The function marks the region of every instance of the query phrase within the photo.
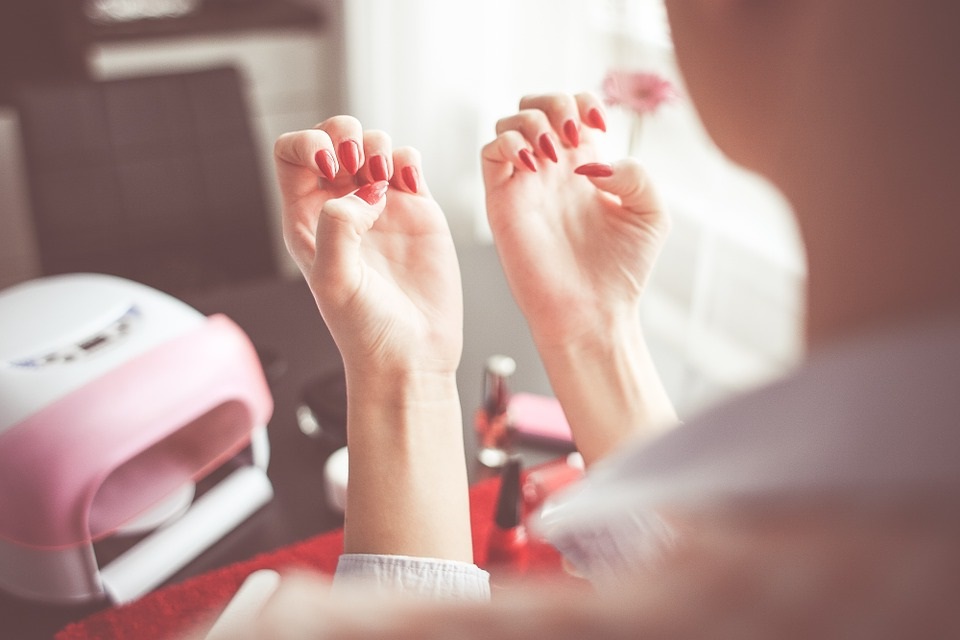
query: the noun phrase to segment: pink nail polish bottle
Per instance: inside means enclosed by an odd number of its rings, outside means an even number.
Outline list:
[[[487,564],[491,571],[498,573],[502,572],[508,575],[522,574],[527,569],[529,539],[523,522],[521,492],[521,462],[518,456],[513,456],[504,465],[501,474],[501,482],[495,514],[494,524],[489,537],[487,552]]]

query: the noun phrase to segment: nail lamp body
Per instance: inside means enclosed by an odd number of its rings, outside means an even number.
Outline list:
[[[272,488],[265,472],[270,452],[265,427],[274,407],[256,352],[244,332],[224,315],[206,316],[166,294],[128,280],[98,274],[71,274],[38,279],[0,291],[0,589],[25,598],[54,602],[98,600],[130,601],[154,588],[272,498]],[[92,543],[106,537],[145,530],[154,531],[104,567],[99,566]],[[253,456],[193,501],[195,483],[247,449]]]

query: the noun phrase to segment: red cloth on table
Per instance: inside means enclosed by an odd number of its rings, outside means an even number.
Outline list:
[[[249,574],[260,569],[274,569],[281,572],[292,569],[306,569],[332,575],[343,547],[343,530],[338,529],[251,559],[221,568],[153,592],[132,603],[100,611],[85,619],[68,625],[55,636],[56,640],[141,640],[147,638],[161,640],[180,638],[187,632],[212,619],[226,604]],[[475,559],[482,568],[486,561],[486,546],[493,523],[493,517],[499,485],[499,478],[490,478],[473,485],[470,490],[471,516]],[[530,548],[528,572],[540,574],[560,572],[561,562],[557,551],[545,543],[533,543]]]

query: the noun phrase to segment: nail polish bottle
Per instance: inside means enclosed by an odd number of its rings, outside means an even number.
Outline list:
[[[583,478],[585,474],[584,465],[582,457],[577,451],[565,457],[536,469],[527,474],[522,486],[522,493],[525,513],[531,513],[540,508],[549,497]]]
[[[512,358],[500,354],[489,357],[485,366],[483,385],[483,399],[481,407],[476,411],[474,420],[479,439],[478,461],[486,467],[495,469],[503,466],[508,457],[512,433],[508,412],[510,401],[510,394],[508,379],[515,372],[516,364]]]
[[[488,541],[487,558],[488,567],[495,572],[501,571],[513,575],[523,573],[527,567],[529,539],[523,521],[521,493],[521,462],[518,456],[513,456],[505,463],[501,472],[501,484],[498,496],[493,527]]]

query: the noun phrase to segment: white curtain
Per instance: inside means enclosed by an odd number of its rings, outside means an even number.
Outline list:
[[[386,129],[398,145],[413,145],[421,150],[429,183],[460,241],[489,241],[484,212],[479,157],[480,147],[493,137],[496,119],[515,111],[521,95],[540,92],[598,90],[609,68],[652,70],[674,81],[681,89],[661,0],[343,0],[349,110],[367,126]],[[798,238],[786,203],[765,181],[729,163],[707,138],[691,105],[683,100],[644,119],[640,147],[629,149],[631,115],[611,108],[605,154],[612,160],[630,152],[640,156],[667,197],[676,225],[647,294],[642,319],[669,391],[681,409],[691,413],[735,391],[761,382],[786,370],[801,353],[800,329],[804,267]]]
[[[434,195],[445,208],[457,236],[483,235],[485,224],[482,210],[479,151],[483,144],[493,138],[496,119],[515,111],[519,99],[523,94],[547,91],[574,91],[597,88],[606,66],[603,53],[594,49],[592,39],[584,36],[584,19],[593,20],[591,4],[582,0],[494,0],[472,1],[428,0],[346,0],[344,7],[349,112],[358,116],[365,125],[390,131],[396,145],[413,144],[423,153],[425,171]]]

